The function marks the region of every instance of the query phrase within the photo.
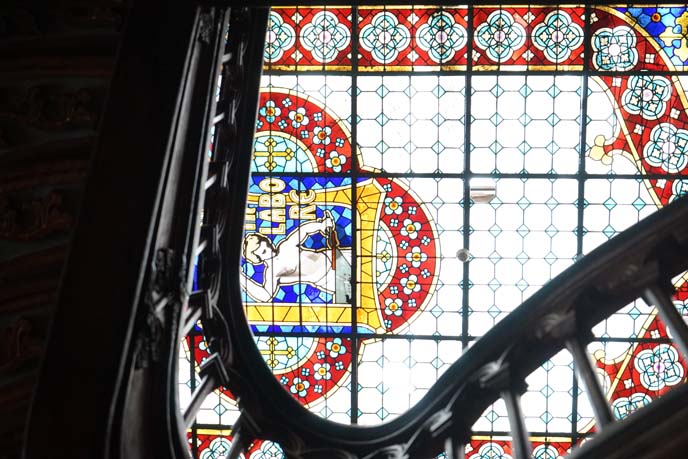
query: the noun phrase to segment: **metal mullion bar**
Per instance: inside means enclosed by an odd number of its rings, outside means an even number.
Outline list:
[[[524,178],[545,179],[583,179],[588,180],[593,179],[597,180],[602,179],[624,179],[629,180],[668,179],[672,180],[688,178],[686,175],[672,174],[615,174],[613,177],[607,174],[573,173],[553,173],[532,172],[521,173],[517,172],[513,173],[506,172],[502,173],[482,172],[458,173],[414,172],[410,173],[390,172],[378,172],[358,171],[356,177],[363,178],[373,178],[377,177],[388,178],[456,178],[461,179],[469,177],[472,178],[495,178],[493,179],[508,178],[520,179]],[[323,175],[321,173],[313,172],[297,172],[289,172],[288,176],[297,178],[304,177],[318,177]],[[256,174],[265,177],[284,177],[285,173],[267,172],[261,172]]]
[[[292,69],[288,70],[264,68],[263,75],[292,75],[298,72],[303,75],[328,75],[349,76],[360,75],[383,76],[389,75],[408,76],[421,74],[434,76],[459,75],[471,73],[475,74],[493,76],[502,76],[509,75],[520,76],[533,75],[540,76],[563,75],[580,75],[584,72],[591,76],[628,76],[641,75],[650,76],[654,75],[661,76],[679,76],[688,75],[688,70],[631,70],[619,72],[587,70],[582,65],[581,68],[557,70],[548,69],[544,70],[528,69],[508,70],[508,66],[500,69],[471,70],[465,69],[431,69],[411,70],[397,70],[393,68],[382,71],[378,70],[329,70],[325,69],[303,70]]]
[[[467,71],[464,83],[465,98],[464,105],[464,150],[463,189],[463,247],[468,250],[469,246],[470,236],[469,232],[470,226],[470,179],[472,175],[470,166],[471,156],[471,121],[472,77],[471,73],[472,65],[474,31],[473,22],[474,12],[473,8],[470,4],[467,9]],[[468,286],[470,281],[469,268],[470,263],[463,263],[462,290],[461,322],[462,344],[462,352],[468,347],[470,298]]]
[[[585,188],[586,172],[585,163],[586,159],[588,90],[589,66],[591,47],[590,39],[591,37],[591,25],[590,20],[592,12],[589,2],[585,4],[584,42],[583,63],[583,72],[581,78],[581,103],[579,152],[578,183],[577,218],[578,219],[576,239],[577,243],[576,258],[579,259],[583,256],[583,244]],[[572,444],[575,443],[578,437],[578,405],[579,383],[576,368],[579,363],[574,358],[572,376],[572,406],[571,429]]]
[[[234,0],[234,4],[239,5],[262,6],[283,7],[294,6],[294,1],[284,0],[280,1],[258,0],[246,1],[238,0]],[[550,6],[546,1],[542,0],[538,2],[525,2],[522,0],[502,0],[488,5],[511,6],[521,6],[525,4]],[[379,0],[359,0],[357,1],[351,1],[346,3],[354,6],[374,6],[380,4]],[[571,0],[556,1],[557,6],[578,6],[586,2]],[[432,4],[436,6],[456,6],[457,2],[454,0],[435,0]],[[320,6],[324,2],[321,0],[301,0],[298,5],[305,6]],[[469,6],[481,6],[487,3],[479,0],[468,0],[460,2]],[[661,4],[681,6],[685,5],[685,1],[674,0],[662,1]],[[403,6],[408,5],[412,5],[419,2],[411,0],[398,0],[393,4]],[[630,5],[644,5],[655,6],[659,4],[655,2],[638,2]]]
[[[647,338],[637,337],[633,338],[609,337],[601,338],[603,337],[597,337],[592,340],[592,342],[607,343],[609,342],[614,343],[642,343],[655,344],[672,343],[672,340],[669,338]]]
[[[340,332],[285,332],[280,332],[281,335],[289,337],[335,337],[352,336],[359,340],[372,339],[395,339],[399,340],[403,339],[414,340],[443,341],[460,341],[463,335],[446,335],[442,336],[432,335],[405,335],[401,334],[361,333],[353,331],[347,334]],[[264,332],[252,330],[253,336],[273,336],[275,332],[266,331]],[[469,341],[477,339],[477,337],[468,337]]]
[[[557,432],[535,431],[529,432],[531,438],[536,437],[560,438],[570,440],[570,432]],[[509,437],[513,434],[509,431],[499,431],[496,430],[492,431],[472,431],[472,437],[483,437],[487,436],[496,437]]]
[[[357,220],[357,187],[359,166],[357,152],[358,117],[357,113],[358,103],[358,8],[352,5],[351,12],[351,65],[352,70],[350,83],[351,99],[351,143],[351,206],[352,210],[351,229],[352,233],[351,256],[351,261],[354,267],[351,271],[351,327],[352,355],[350,401],[351,405],[350,418],[352,424],[358,424],[358,344],[359,346],[357,313],[358,303],[358,267]]]

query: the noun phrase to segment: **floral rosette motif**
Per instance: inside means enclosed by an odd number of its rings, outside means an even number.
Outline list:
[[[343,129],[341,125],[320,103],[287,90],[263,90],[260,96],[256,134],[254,142],[254,155],[252,172],[303,172],[348,173],[351,167],[351,151],[350,134]]]
[[[637,38],[635,33],[629,26],[618,26],[613,28],[605,27],[599,29],[593,34],[592,41],[592,48],[593,52],[592,56],[593,64],[597,70],[612,71],[623,71],[632,69],[638,63]]]
[[[282,18],[278,13],[271,11],[268,20],[266,39],[266,45],[264,51],[264,55],[265,61],[269,63],[279,61],[283,57],[285,53],[293,47],[295,43],[295,32],[292,26],[284,22]]]
[[[640,174],[664,175],[688,173],[688,118],[681,85],[668,73],[676,68],[663,50],[659,50],[654,60],[643,64],[646,69],[667,72],[659,75],[630,75],[622,73],[597,76],[603,87],[610,88],[606,93],[615,110],[615,121],[621,128],[610,138],[601,135],[595,136],[588,154],[590,159],[600,161],[609,167],[620,155],[634,162]],[[609,11],[597,10],[592,39],[592,65],[601,70],[625,71],[634,69],[638,62],[639,51],[656,49],[657,43],[630,26],[627,18]],[[661,205],[666,205],[688,191],[683,180],[669,176],[645,179],[649,189]]]
[[[649,340],[661,340],[671,338],[671,334],[655,313],[651,313],[646,320],[646,324],[637,338],[650,341],[633,345],[627,351],[617,355],[608,355],[600,351],[594,354],[597,366],[609,379],[608,394],[614,415],[619,419],[623,419],[665,393],[674,386],[683,382],[686,375],[686,362],[674,345],[654,342]],[[688,289],[685,284],[677,291],[674,302],[684,318],[688,311],[685,306],[688,302]]]
[[[447,12],[441,11],[433,14],[429,19],[427,23],[423,24],[418,28],[417,35],[417,41],[418,45],[423,51],[427,52],[432,61],[441,64],[451,62],[454,58],[457,52],[466,46],[467,42],[467,31],[462,25],[457,23],[453,16]]]
[[[360,44],[362,48],[370,53],[375,61],[381,64],[391,64],[396,60],[400,52],[404,51],[411,44],[411,34],[408,28],[399,22],[399,20],[395,14],[387,11],[377,13],[372,19],[371,22],[361,28],[360,37]]]
[[[535,26],[533,30],[532,37],[533,43],[537,49],[541,50],[549,61],[555,63],[561,63],[569,59],[573,51],[579,48],[583,43],[583,38],[584,34],[582,29],[579,25],[572,21],[571,17],[565,11],[557,10],[548,14],[545,18],[543,22]]]
[[[342,51],[346,50],[350,42],[350,38],[348,26],[340,22],[336,14],[328,11],[320,11],[314,15],[311,21],[304,26],[300,34],[300,41],[304,48],[312,54],[316,61],[324,63],[328,63],[334,61]]]
[[[523,26],[516,21],[510,12],[500,9],[491,13],[484,22],[478,25],[475,31],[475,42],[478,48],[484,50],[489,59],[494,62],[501,63],[505,62],[512,58],[515,52],[524,46],[526,39],[526,32]]]
[[[434,291],[438,267],[437,255],[439,251],[434,226],[424,208],[408,188],[395,180],[379,178],[375,179],[385,192],[382,212],[380,212],[380,224],[391,236],[392,242],[396,247],[396,267],[383,279],[376,279],[379,288],[378,299],[381,322],[386,330],[396,330],[409,323],[416,314],[422,310]],[[385,253],[378,253],[379,258]]]

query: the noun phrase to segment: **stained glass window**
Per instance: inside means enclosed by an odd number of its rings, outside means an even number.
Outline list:
[[[461,353],[548,281],[591,250],[688,190],[688,101],[683,87],[688,56],[688,12],[685,6],[553,5],[548,3],[522,6],[343,6],[274,8],[270,14],[245,226],[242,284],[246,311],[262,356],[286,391],[319,416],[341,423],[376,424],[392,419],[414,405]],[[686,367],[653,308],[638,300],[598,325],[590,347],[616,418],[623,418],[685,379]],[[592,411],[575,375],[571,354],[563,350],[530,375],[522,403],[536,458],[557,458],[595,432]],[[227,450],[237,412],[231,393],[220,390],[207,398],[188,437],[194,453],[202,459],[221,457]],[[475,423],[469,458],[511,458],[506,409],[497,402]],[[197,379],[197,366],[207,355],[200,328],[181,344],[180,398],[187,400]],[[280,446],[267,441],[254,444],[247,458],[282,458]],[[675,303],[687,314],[688,288],[681,286]]]

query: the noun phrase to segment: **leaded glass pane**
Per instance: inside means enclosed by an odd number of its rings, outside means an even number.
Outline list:
[[[375,424],[388,421],[414,405],[461,353],[550,279],[621,231],[688,191],[688,127],[685,66],[688,61],[688,13],[685,6],[558,5],[543,3],[518,6],[304,6],[273,9],[270,16],[245,233],[245,256],[242,266],[246,311],[263,358],[285,390],[319,416],[341,423]],[[669,342],[670,333],[657,317],[656,310],[638,299],[595,327],[590,349],[615,416],[621,419],[684,380],[686,365]],[[574,372],[571,356],[562,351],[531,374],[522,402],[536,458],[557,458],[595,432],[592,410]],[[221,389],[207,399],[188,438],[201,458],[219,457],[229,444],[237,411],[231,394]],[[500,401],[483,412],[466,453],[470,459],[513,458],[505,407]],[[181,345],[180,398],[183,404],[198,383],[197,368],[207,355],[200,327]],[[257,441],[246,457],[282,457],[278,444]],[[679,276],[675,306],[687,316],[688,290]]]

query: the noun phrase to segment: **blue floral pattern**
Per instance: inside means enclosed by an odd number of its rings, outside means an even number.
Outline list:
[[[202,451],[200,455],[200,459],[224,459],[229,451],[231,446],[231,444],[227,439],[222,437],[218,437],[211,441],[208,448]]]
[[[641,384],[647,389],[655,391],[662,389],[666,386],[672,386],[678,384],[683,379],[684,371],[683,367],[679,361],[679,356],[677,350],[671,345],[661,344],[651,349],[645,349],[638,353],[635,359],[635,368],[639,372]]]
[[[622,94],[623,107],[627,112],[635,115],[639,114],[644,118],[650,120],[655,120],[662,116],[666,110],[666,106],[671,94],[671,84],[669,80],[660,76],[633,75],[629,78],[626,91]]]
[[[258,451],[256,451],[251,455],[249,459],[282,459],[285,457],[282,448],[278,444],[265,440],[261,445]]]
[[[612,411],[616,418],[620,420],[623,419],[633,412],[651,403],[651,397],[643,393],[634,393],[629,397],[620,397],[612,402]]]
[[[446,12],[440,12],[432,15],[428,22],[420,26],[417,31],[417,42],[419,47],[428,53],[429,57],[435,62],[442,63],[449,61],[455,56],[456,52],[465,46],[467,42],[467,34],[465,28],[456,22],[453,16]]]
[[[408,29],[404,25],[400,24],[396,16],[390,12],[385,11],[379,13],[374,16],[370,24],[363,27],[360,34],[360,43],[363,49],[370,52],[373,58],[378,62],[384,64],[391,63],[397,58],[398,54],[409,46],[411,39],[411,35]]]
[[[536,447],[535,447],[532,453],[532,457],[536,459],[557,459],[561,458],[558,449],[551,445],[542,444]]]
[[[515,50],[521,48],[525,42],[526,33],[523,26],[515,22],[512,16],[507,11],[501,10],[497,10],[488,16],[487,21],[477,27],[475,34],[476,43],[478,47],[486,51],[488,57],[492,60],[498,62],[504,62],[511,58]]]
[[[688,194],[688,180],[682,180],[678,179],[673,182],[672,187],[672,195],[669,202],[672,202],[677,199],[687,194]]]
[[[564,11],[557,10],[550,13],[545,17],[544,22],[534,26],[532,39],[535,47],[544,52],[545,57],[550,61],[554,63],[559,63],[564,61],[570,57],[572,51],[580,47],[583,42],[583,30],[579,25],[572,21],[570,16]]]
[[[596,31],[592,37],[593,63],[596,69],[608,71],[619,71],[628,70],[634,67],[638,62],[638,52],[636,48],[637,38],[635,34],[631,28],[624,26],[619,26],[614,28],[602,28]]]
[[[288,24],[284,23],[283,18],[277,13],[271,10],[268,20],[266,39],[266,44],[264,50],[264,57],[267,62],[275,62],[282,58],[283,54],[295,44],[295,30]]]
[[[329,63],[336,59],[340,52],[346,49],[350,41],[349,28],[340,22],[334,13],[327,11],[321,11],[314,15],[311,22],[305,25],[302,30],[300,41],[304,48],[309,51],[318,62],[325,63]]]
[[[506,453],[500,445],[496,443],[489,442],[484,444],[479,448],[478,452],[470,456],[469,459],[511,459],[513,457]]]
[[[684,129],[680,129],[668,123],[660,123],[652,129],[649,140],[646,144],[643,152],[645,160],[651,165],[655,167],[660,167],[670,173],[677,173],[683,170],[686,166],[688,159],[688,132]]]

